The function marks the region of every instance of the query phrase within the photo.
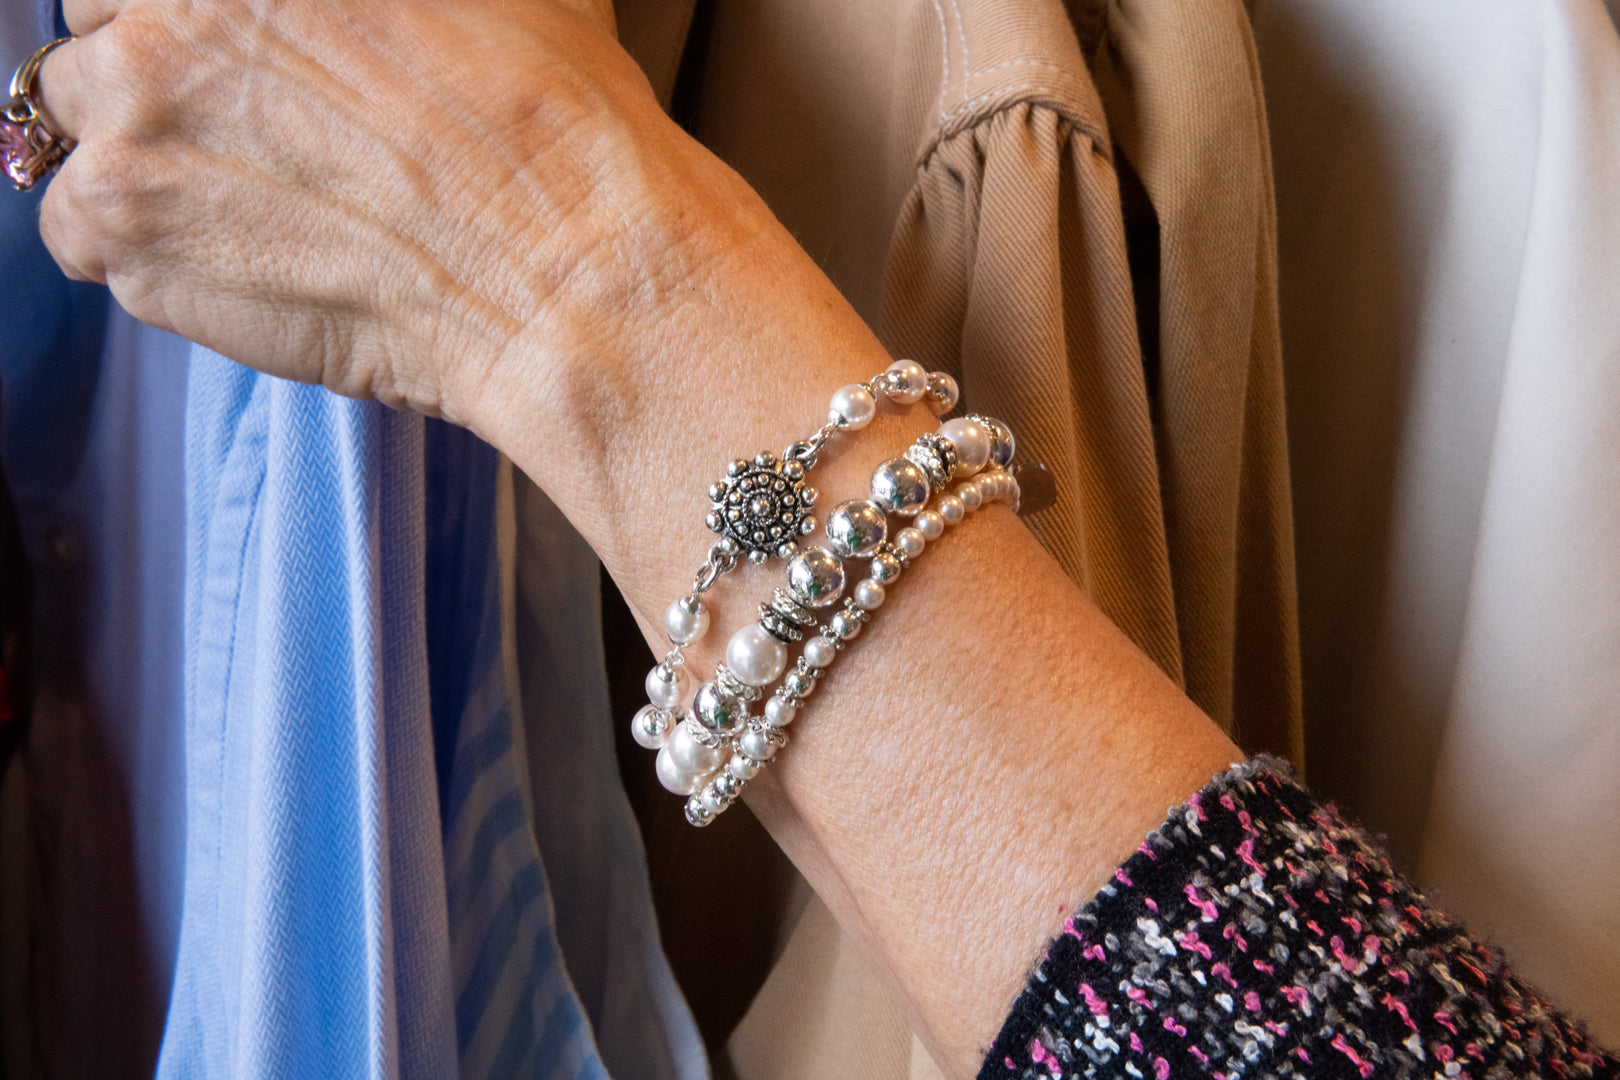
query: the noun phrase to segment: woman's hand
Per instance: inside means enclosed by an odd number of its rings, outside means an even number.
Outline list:
[[[693,211],[714,204],[714,187],[741,186],[664,117],[639,71],[601,23],[607,0],[577,0],[593,17],[555,2],[393,0],[336,4],[238,0],[66,0],[68,25],[82,37],[50,54],[40,79],[52,125],[80,142],[45,195],[40,225],[47,245],[70,276],[105,281],[128,311],[263,371],[479,425],[479,397],[515,350],[555,375],[648,351],[637,337],[662,318],[661,308],[746,221]]]
[[[56,129],[80,141],[45,196],[41,227],[55,257],[75,276],[106,280],[129,311],[262,370],[445,416],[478,430],[542,486],[597,551],[656,644],[663,606],[686,589],[709,535],[702,524],[707,485],[737,453],[787,445],[821,424],[830,391],[880,372],[890,360],[869,330],[747,186],[663,116],[639,73],[596,20],[548,0],[352,0],[66,0],[69,25],[84,37],[49,54],[40,90]],[[949,1075],[970,1076],[1063,908],[1091,892],[1154,824],[1236,755],[1229,743],[1087,600],[1011,515],[993,508],[917,567],[795,732],[793,751],[748,787],[751,805],[898,993],[902,1007]],[[815,481],[831,502],[866,492],[872,466],[934,424],[919,410],[879,415],[853,452],[828,452]],[[715,632],[687,654],[696,670],[713,668],[727,635]],[[752,610],[737,593],[757,579],[727,586],[731,614]]]

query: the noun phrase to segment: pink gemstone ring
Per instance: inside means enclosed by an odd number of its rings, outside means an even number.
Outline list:
[[[0,164],[18,191],[27,190],[58,166],[75,145],[74,141],[51,131],[40,113],[36,96],[39,67],[49,51],[73,39],[69,37],[51,41],[33,52],[16,70],[10,83],[10,99],[0,113]]]

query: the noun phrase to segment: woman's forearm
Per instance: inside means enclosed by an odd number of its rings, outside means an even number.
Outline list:
[[[1234,747],[1070,582],[1008,509],[984,509],[942,538],[900,581],[872,624],[802,710],[790,748],[746,790],[751,806],[886,977],[942,1067],[970,1076],[1047,939],[1165,815],[1238,755]],[[540,388],[526,385],[522,358],[511,359],[514,389],[493,395],[482,427],[554,497],[601,554],[657,651],[666,649],[661,613],[685,589],[708,541],[705,492],[731,459],[787,445],[819,424],[833,388],[870,377],[891,361],[871,333],[779,225],[731,231],[740,241],[717,258],[699,260],[704,277],[667,298],[668,311],[643,320],[648,336],[612,361],[615,375],[568,391],[586,396],[573,411],[601,418],[584,440],[592,469],[577,470],[580,443],[560,443],[533,418]],[[871,468],[937,422],[920,407],[890,411],[826,459],[813,476],[826,506],[865,494]],[[747,622],[781,570],[751,567],[715,592],[715,628],[688,656],[695,671],[711,670],[731,629]]]
[[[881,371],[891,358],[746,184],[665,118],[634,66],[597,24],[561,7],[471,0],[448,19],[438,4],[274,5],[248,12],[229,2],[67,2],[67,19],[85,37],[50,54],[42,78],[55,123],[81,143],[50,187],[41,212],[45,240],[70,274],[107,281],[131,312],[262,370],[452,418],[506,451],[557,503],[601,556],[657,647],[664,605],[685,591],[707,543],[705,491],[730,460],[798,440],[823,422],[830,393]],[[911,570],[793,727],[794,745],[747,789],[753,807],[889,981],[942,1066],[968,1076],[1048,936],[1163,816],[1235,756],[1233,746],[1086,600],[1005,508],[995,507],[953,529]],[[856,439],[843,440],[814,474],[826,506],[866,493],[871,468],[936,423],[923,408],[885,412]],[[716,596],[716,630],[688,655],[696,670],[711,668],[730,630],[748,621],[774,575],[750,568]]]

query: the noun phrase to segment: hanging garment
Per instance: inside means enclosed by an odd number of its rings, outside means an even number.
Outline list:
[[[658,948],[644,882],[618,872],[613,926],[570,935],[575,952],[595,947],[586,1003],[571,983],[534,830],[522,731],[508,690],[496,532],[496,454],[465,432],[254,373],[129,320],[99,287],[70,284],[55,269],[37,236],[37,193],[2,204],[8,319],[0,339],[6,447],[31,560],[42,579],[35,629],[50,658],[41,667],[42,702],[24,769],[40,898],[24,941],[27,1015],[5,1025],[7,1063],[31,1074],[188,1077],[273,1075],[605,1077],[604,1058],[623,1074],[689,1080],[706,1075],[702,1050]],[[13,60],[52,35],[52,4],[10,0],[0,5],[0,51]],[[14,1029],[40,1037],[12,1055]],[[632,845],[611,866],[640,866]],[[615,1040],[599,1053],[598,1030]]]
[[[1060,501],[1030,526],[1110,617],[1247,746],[1301,753],[1289,494],[1275,306],[1274,221],[1258,71],[1241,4],[1073,5],[1072,18],[1056,0],[785,4],[768,0],[717,0],[692,42],[701,79],[691,106],[693,132],[751,182],[894,351],[959,376],[965,406],[1005,417],[1020,434],[1020,453],[1053,466]],[[933,1067],[814,899],[729,1049],[740,1076],[924,1075]],[[634,27],[657,5],[620,3],[620,30],[656,84],[669,50]],[[1132,226],[1147,237],[1128,236],[1120,174],[1146,188]],[[1099,58],[1097,87],[1083,58],[1075,25]],[[1157,307],[1139,312],[1135,296],[1146,279]]]
[[[1590,1023],[1598,1040],[1620,1040],[1620,756],[1619,556],[1612,541],[1620,518],[1620,309],[1614,294],[1620,275],[1620,36],[1598,0],[1552,0],[1536,4],[1394,3],[1383,0],[1256,0],[1253,7],[1276,148],[1282,292],[1299,536],[1302,638],[1312,782],[1379,833],[1450,909],[1506,949],[1523,975]]]

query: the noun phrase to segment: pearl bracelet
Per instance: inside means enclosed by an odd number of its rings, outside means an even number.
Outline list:
[[[684,648],[705,636],[712,617],[701,596],[745,559],[760,564],[772,557],[791,557],[797,550],[799,537],[814,533],[818,523],[811,512],[819,493],[804,480],[825,446],[841,431],[863,429],[875,418],[878,393],[903,406],[925,400],[936,416],[951,411],[959,400],[956,380],[942,372],[930,373],[913,360],[900,360],[864,383],[843,386],[831,397],[826,421],[811,436],[786,448],[780,457],[768,451],[730,463],[724,477],[710,486],[707,527],[720,535],[695,573],[691,590],[668,607],[664,624],[672,648],[649,672],[644,685],[652,708],[642,708],[631,723],[636,743],[653,750],[663,745],[689,691],[684,671]]]
[[[795,552],[787,568],[788,585],[760,607],[760,620],[735,632],[713,679],[698,688],[690,712],[654,701],[639,712],[632,725],[638,744],[659,750],[657,768],[660,783],[673,792],[690,796],[685,813],[692,825],[706,825],[736,799],[743,787],[788,741],[785,730],[825,671],[884,601],[887,588],[930,542],[983,503],[1004,498],[1017,505],[1019,484],[1007,470],[1016,447],[1011,431],[1000,421],[976,416],[947,421],[937,432],[921,437],[901,456],[882,463],[873,473],[869,499],[847,501],[834,509],[827,523],[828,545]],[[825,625],[818,625],[816,611],[838,602],[846,587],[845,559],[869,558],[868,572]],[[787,646],[812,633],[794,667],[755,718],[749,708],[787,667]],[[889,514],[914,519],[889,539]],[[991,470],[944,493],[952,479],[971,477],[989,465]],[[937,492],[937,509],[927,506]]]

